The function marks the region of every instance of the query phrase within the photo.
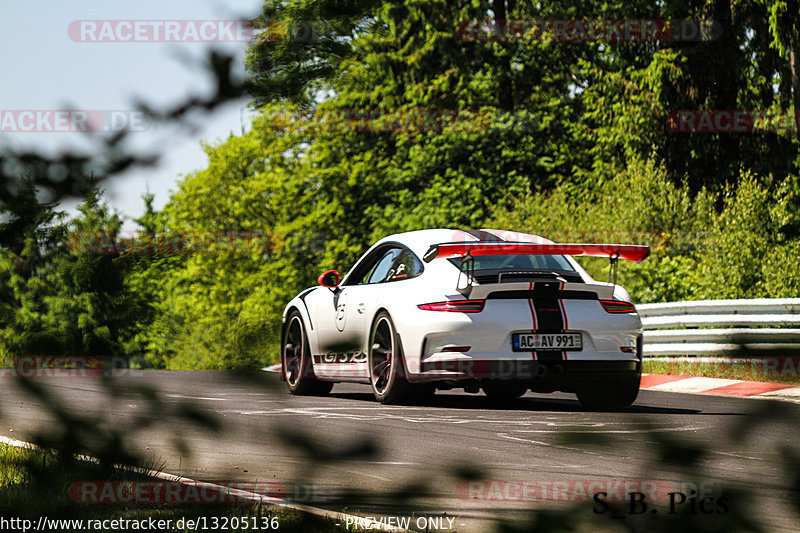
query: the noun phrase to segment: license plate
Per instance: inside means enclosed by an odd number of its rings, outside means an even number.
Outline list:
[[[581,333],[549,333],[545,334],[539,333],[516,333],[512,335],[512,347],[513,351],[578,351],[582,350],[582,337]]]

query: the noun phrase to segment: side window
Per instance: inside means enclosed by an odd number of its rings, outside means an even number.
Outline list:
[[[422,270],[422,265],[413,253],[405,249],[400,249],[392,265],[392,267],[388,275],[388,281],[407,279],[418,276]]]
[[[393,248],[388,250],[376,264],[366,277],[365,282],[369,284],[379,283],[388,280],[391,274],[392,268],[396,258],[400,253],[400,248]]]
[[[347,283],[349,285],[372,284],[409,279],[420,275],[423,270],[423,265],[413,253],[403,247],[395,246],[387,249],[375,259],[371,259],[368,264],[363,265],[358,269],[365,274],[355,273]]]

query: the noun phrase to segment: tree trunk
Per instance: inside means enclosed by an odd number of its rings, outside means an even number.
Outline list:
[[[735,36],[731,0],[712,0],[713,18],[721,24],[722,34],[716,45],[718,48],[720,61],[713,63],[712,70],[714,79],[711,97],[714,108],[718,110],[732,110],[737,109],[737,100],[739,89],[741,85],[741,75],[738,70],[740,52]],[[719,166],[716,179],[736,179],[738,172],[739,146],[739,140],[734,133],[717,133],[719,156]],[[703,184],[713,184],[714,180]]]
[[[508,111],[513,111],[513,92],[512,81],[510,77],[510,58],[506,56],[499,61],[498,84],[497,92],[498,106],[502,109]],[[507,35],[506,31],[506,27],[508,23],[505,0],[494,0],[492,3],[492,9],[494,13],[496,26],[498,29],[503,28],[501,35]],[[508,48],[508,43],[501,45],[507,52]],[[509,13],[513,8],[513,0],[509,6]]]
[[[800,116],[800,55],[792,48],[788,50],[791,76],[794,110],[794,124],[796,137],[800,140],[800,125],[798,119]]]

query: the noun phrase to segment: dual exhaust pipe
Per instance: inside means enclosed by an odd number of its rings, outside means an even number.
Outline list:
[[[558,363],[553,365],[543,364],[539,364],[536,369],[535,374],[536,377],[541,378],[548,377],[546,376],[560,377],[564,376],[566,372],[565,365]]]

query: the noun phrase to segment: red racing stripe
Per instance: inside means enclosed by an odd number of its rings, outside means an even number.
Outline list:
[[[527,299],[532,319],[532,328],[531,333],[535,333],[537,326],[535,309],[534,308],[532,299]],[[537,359],[536,352],[532,351],[531,353],[533,361]],[[533,282],[529,282],[529,291],[533,291]]]
[[[534,291],[533,306],[536,316],[538,333],[559,333],[563,331],[563,314],[557,297],[558,291],[562,285],[559,283],[557,287],[554,282],[542,282],[538,283],[534,282]],[[563,361],[563,352],[559,353],[548,350],[537,352],[537,360],[549,362]]]
[[[568,322],[567,315],[565,309],[563,299],[558,300],[562,315],[563,329],[564,332],[568,331]],[[567,351],[562,351],[563,360],[568,360],[568,356]],[[562,282],[560,285],[560,290],[564,290],[565,283]]]

